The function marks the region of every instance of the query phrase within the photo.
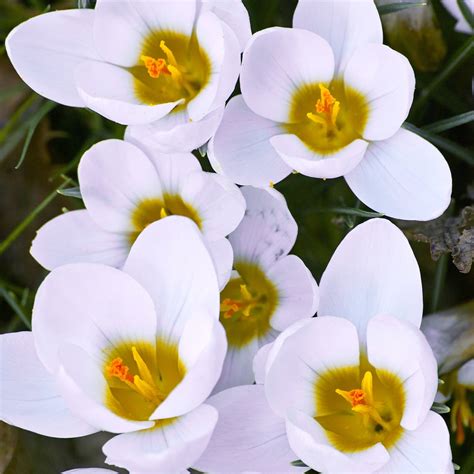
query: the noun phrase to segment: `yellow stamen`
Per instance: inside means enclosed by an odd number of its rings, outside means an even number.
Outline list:
[[[223,300],[220,306],[220,311],[224,313],[224,318],[227,319],[231,318],[235,313],[240,312],[246,318],[250,317],[252,309],[258,304],[258,300],[252,296],[252,295],[245,284],[241,284],[240,287],[241,299],[233,299],[227,298]]]
[[[327,128],[331,128],[335,126],[338,115],[340,111],[340,102],[334,98],[328,88],[322,84],[318,84],[321,92],[321,97],[315,105],[316,113],[307,112],[307,117],[314,122]]]
[[[461,445],[465,442],[466,437],[465,432],[465,428],[474,427],[474,415],[471,410],[467,396],[467,390],[465,386],[457,385],[454,392],[454,400],[451,412],[451,430],[456,433],[456,444]]]
[[[160,217],[163,218],[167,217],[169,215],[165,208],[161,208],[160,213]]]
[[[178,66],[178,64],[174,55],[172,51],[169,47],[167,47],[164,40],[161,40],[160,45],[161,50],[164,52],[167,58],[169,65],[174,66],[176,69]]]
[[[137,365],[139,373],[142,379],[151,385],[154,385],[154,380],[147,365],[137,350],[135,346],[133,346],[132,349],[132,353],[134,360]]]

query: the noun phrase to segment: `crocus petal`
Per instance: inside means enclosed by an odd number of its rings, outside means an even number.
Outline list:
[[[417,428],[424,420],[434,401],[438,385],[437,364],[432,351],[421,330],[409,323],[389,316],[376,316],[369,321],[367,328],[367,354],[369,361],[377,370],[382,369],[394,374],[402,381],[405,392],[405,406],[401,424],[404,428],[412,430]]]
[[[278,293],[278,305],[272,317],[270,322],[273,328],[279,331],[283,331],[292,324],[300,319],[312,317],[316,311],[319,300],[319,291],[316,282],[308,269],[300,258],[293,255],[289,255],[278,260],[268,271],[268,279],[276,286]]]
[[[182,182],[179,192],[184,201],[190,203],[197,212],[201,220],[200,225],[200,229],[207,240],[211,241],[223,238],[235,229],[241,221],[245,211],[245,201],[238,187],[233,184],[228,178],[214,173],[197,172],[187,176]]]
[[[290,463],[297,458],[290,448],[286,437],[284,420],[273,413],[266,400],[263,385],[249,385],[228,389],[210,398],[207,403],[212,405],[219,411],[219,418],[214,433],[203,456],[192,466],[202,471],[211,472],[242,472],[251,471],[276,473],[298,471]]]
[[[404,129],[400,129],[395,135],[385,141],[370,143],[363,161],[355,169],[345,176],[347,183],[360,200],[373,209],[389,216],[401,219],[426,221],[431,220],[441,215],[446,209],[450,203],[452,187],[452,178],[448,164],[440,152],[432,144],[415,134]]]
[[[342,318],[328,316],[324,318],[314,318],[284,340],[267,371],[265,386],[268,401],[273,410],[281,416],[285,417],[289,408],[293,407],[310,415],[315,416],[314,385],[318,378],[330,369],[358,365],[359,361],[359,343],[356,329],[352,323]]]
[[[271,137],[270,142],[283,161],[290,167],[307,176],[318,178],[337,178],[349,172],[357,166],[363,158],[367,150],[368,144],[365,140],[359,139],[355,140],[340,150],[330,154],[322,154],[314,151],[307,147],[296,135],[290,134],[284,134]]]
[[[220,322],[207,314],[200,314],[195,311],[184,327],[179,344],[179,356],[186,369],[184,378],[158,407],[150,417],[150,419],[168,418],[182,415],[192,410],[205,401],[212,391],[221,373],[227,346],[225,332]]]
[[[357,48],[351,57],[344,72],[344,84],[351,87],[363,95],[368,105],[368,119],[362,134],[366,140],[380,140],[388,138],[396,133],[407,117],[412,103],[415,85],[414,72],[407,58],[389,47],[381,44],[366,44]]]
[[[290,121],[290,110],[294,93],[302,86],[309,83],[330,82],[334,71],[334,57],[330,46],[324,39],[308,31],[288,28],[273,27],[256,33],[249,42],[244,53],[240,81],[242,93],[246,103],[253,112],[268,119],[286,123]]]
[[[295,243],[297,234],[297,225],[289,211],[283,196],[277,190],[255,188],[250,186],[246,186],[240,189],[246,200],[246,213],[236,230],[230,234],[229,238],[234,251],[234,261],[242,260],[260,264],[264,268],[268,268],[280,258],[287,255]]]
[[[215,14],[209,12],[200,15],[195,28],[196,36],[200,46],[205,52],[209,60],[210,66],[209,78],[205,85],[199,92],[194,99],[190,101],[187,107],[189,115],[192,120],[200,120],[212,110],[212,106],[217,95],[219,88],[225,54],[225,44],[223,26]],[[222,102],[217,105],[221,106]]]
[[[186,109],[169,114],[157,121],[146,125],[132,125],[127,127],[124,139],[140,147],[158,151],[164,153],[189,152],[200,147],[208,141],[215,133],[222,119],[225,107],[221,106],[197,121],[190,120],[189,115]]]
[[[327,40],[331,46],[336,60],[336,76],[340,75],[349,59],[356,48],[367,43],[376,43],[381,44],[383,38],[382,27],[379,15],[373,0],[362,0],[355,2],[351,0],[332,1],[299,0],[295,12],[292,26],[309,30]]]
[[[217,409],[209,405],[202,405],[191,412],[185,415],[161,424],[151,429],[116,436],[107,442],[103,447],[103,452],[107,457],[105,463],[125,468],[135,473],[180,472],[193,465],[205,449],[210,439],[218,417]]]
[[[51,100],[68,106],[83,107],[85,103],[78,93],[75,83],[74,72],[77,66],[84,61],[99,59],[94,48],[92,33],[92,28],[95,15],[93,10],[84,9],[57,11],[37,16],[22,23],[10,32],[5,42],[7,53],[18,74],[31,88],[41,95]]]
[[[57,388],[54,376],[48,372],[39,359],[36,353],[32,332],[19,332],[0,335],[0,367],[1,389],[0,419],[15,426],[46,436],[62,438],[69,438],[82,436],[94,433],[97,429],[73,415],[67,407]]]
[[[383,468],[380,472],[397,474],[400,473],[434,473],[445,474],[454,472],[449,439],[449,433],[446,424],[441,416],[436,413],[429,411],[423,424],[414,431],[405,430],[402,435],[400,440],[389,450],[390,456],[390,461]]]
[[[181,103],[182,99],[172,102],[151,105],[143,103],[135,96],[133,75],[125,69],[111,64],[98,62],[84,61],[75,69],[75,78],[80,95],[87,107],[109,119],[122,125],[139,124],[145,124],[158,120],[170,112],[177,104]]]
[[[139,236],[132,248],[124,267],[125,272],[133,276],[151,295],[155,304],[159,333],[167,340],[174,342],[178,341],[188,320],[199,310],[217,319],[219,315],[219,291],[215,268],[196,225],[189,219],[178,216],[170,216],[148,226]]]
[[[117,472],[112,470],[100,468],[77,468],[79,469],[74,469],[66,471],[63,471],[62,474],[117,474]]]
[[[149,199],[162,198],[162,191],[160,179],[152,163],[140,149],[130,143],[114,139],[110,139],[98,143],[89,149],[83,156],[79,165],[78,172],[82,197],[92,219],[99,225],[107,230],[126,233],[134,230],[132,219],[132,214],[140,202]]]
[[[271,351],[275,341],[266,344],[259,349],[253,360],[253,369],[255,381],[256,384],[264,384],[266,375],[266,366],[270,351]]]
[[[251,31],[249,14],[242,1],[243,0],[229,0],[225,1],[219,0],[202,0],[202,9],[209,9],[214,13],[229,26],[238,39],[241,52],[244,48],[251,36]]]
[[[348,234],[335,251],[320,281],[320,302],[318,316],[335,315],[351,320],[358,329],[360,341],[364,343],[366,336],[366,327],[369,320],[378,314],[388,314],[407,321],[419,327],[421,322],[423,302],[420,272],[417,262],[405,236],[396,226],[383,219],[372,219],[356,227]]]
[[[96,14],[94,26],[94,40],[101,55],[106,61],[126,67],[130,67],[136,65],[139,59],[143,43],[147,36],[156,32],[163,31],[178,33],[190,36],[193,28],[196,10],[196,0],[181,0],[177,2],[166,0],[155,0],[151,2],[145,1],[138,2],[130,0],[98,0],[95,10]]]
[[[81,347],[98,361],[103,360],[105,356],[104,349],[110,349],[113,343],[131,339],[155,343],[156,325],[156,317],[152,300],[143,288],[128,275],[116,269],[102,265],[79,263],[60,267],[54,270],[48,275],[39,288],[36,296],[32,320],[35,342],[39,358],[52,373],[59,367],[58,352],[62,344],[75,344]]]
[[[87,210],[78,210],[62,214],[48,222],[41,227],[32,243],[30,253],[44,268],[51,270],[64,264],[85,262],[100,263],[118,268],[122,266],[128,254],[129,247],[125,237],[121,234],[104,231],[91,217]]]
[[[289,444],[298,457],[310,467],[321,472],[367,473],[379,469],[389,461],[389,454],[382,444],[378,443],[365,450],[352,453],[344,453],[332,446],[323,429],[311,416],[299,410],[291,409],[288,415],[286,425]]]
[[[466,363],[459,369],[457,379],[458,383],[464,386],[468,387],[472,390],[474,390],[474,359],[472,359]]]
[[[292,170],[279,156],[271,145],[269,139],[274,136],[282,133],[282,127],[277,123],[259,116],[251,111],[245,103],[243,97],[239,95],[231,99],[226,107],[221,124],[216,133],[209,143],[208,152],[209,159],[215,171],[227,176],[238,184],[249,184],[257,186],[267,186],[272,182],[277,183],[290,174]]]
[[[206,246],[214,264],[218,280],[220,290],[222,290],[228,282],[231,275],[233,264],[233,252],[232,247],[228,239],[224,238],[214,241],[205,241]]]
[[[106,380],[103,374],[103,367],[84,350],[79,346],[64,344],[59,353],[59,357],[61,365],[57,377],[58,384],[61,394],[72,413],[104,431],[115,433],[129,432],[152,427],[154,423],[150,421],[135,421],[118,416],[105,405],[106,400],[113,398]]]

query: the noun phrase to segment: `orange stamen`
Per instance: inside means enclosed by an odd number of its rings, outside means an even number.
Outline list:
[[[122,358],[115,358],[107,367],[107,372],[110,377],[116,377],[124,382],[129,382],[133,384],[134,378],[129,372],[129,367],[124,364]]]
[[[141,59],[144,63],[150,77],[155,78],[159,78],[162,73],[168,75],[172,75],[166,63],[165,59],[161,58],[156,59],[152,57],[148,56],[141,56]]]

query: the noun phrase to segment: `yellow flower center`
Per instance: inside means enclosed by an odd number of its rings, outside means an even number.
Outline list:
[[[270,321],[278,302],[278,293],[276,287],[268,280],[263,271],[254,263],[235,262],[234,267],[240,277],[232,278],[221,293],[220,320],[225,328],[229,345],[236,347],[243,347],[255,338],[261,337],[271,330]]]
[[[461,385],[457,384],[454,390],[454,400],[451,412],[451,430],[456,433],[456,444],[460,445],[464,444],[466,437],[465,432],[465,428],[469,428],[474,431],[474,414],[472,413],[467,394],[467,388]]]
[[[337,449],[343,452],[355,452],[367,449],[380,441],[386,448],[393,446],[403,432],[400,423],[404,411],[405,397],[402,382],[397,376],[386,371],[372,368],[368,362],[363,362],[362,366],[332,369],[320,375],[315,384],[315,418],[325,430],[330,441]],[[364,367],[363,376],[361,381],[360,374]]]
[[[171,194],[165,194],[162,199],[147,199],[140,202],[134,210],[131,217],[132,225],[135,230],[129,234],[129,242],[131,246],[134,243],[140,233],[150,224],[156,221],[171,215],[177,215],[187,217],[194,221],[202,229],[202,221],[198,212],[189,204],[184,201],[179,195]]]
[[[283,125],[287,132],[297,136],[313,151],[320,154],[329,154],[334,153],[343,148],[355,140],[361,138],[368,116],[368,105],[363,95],[346,85],[340,80],[335,80],[330,85],[320,84],[305,84],[298,89],[293,96],[290,108],[289,124]]]
[[[147,343],[123,344],[112,349],[108,355],[104,368],[104,374],[108,384],[108,389],[106,395],[106,405],[114,412],[120,416],[134,420],[147,420],[172,390],[182,379],[185,373],[185,368],[179,359],[177,346],[159,340],[155,347]]]
[[[181,108],[195,97],[206,84],[210,77],[210,62],[206,54],[201,48],[194,33],[191,37],[185,35],[166,31],[151,32],[144,42],[136,66],[129,68],[134,77],[134,88],[136,97],[143,103],[153,105],[184,99],[184,104],[177,107]]]

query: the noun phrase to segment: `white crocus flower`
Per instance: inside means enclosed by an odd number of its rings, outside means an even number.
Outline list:
[[[99,468],[78,468],[76,469],[72,469],[67,471],[63,471],[62,474],[117,474],[117,472],[109,469]]]
[[[20,77],[33,89],[44,97],[68,106],[86,107],[118,123],[128,125],[155,125],[158,142],[165,137],[174,137],[173,150],[188,151],[206,142],[215,131],[221,118],[223,105],[234,89],[239,74],[241,49],[250,33],[248,14],[240,0],[215,1],[193,0],[98,0],[95,9],[82,9],[50,12],[33,18],[17,26],[6,39],[7,52]],[[145,127],[144,131],[137,130],[136,135],[154,131]]]
[[[315,314],[319,298],[318,287],[311,274],[300,258],[294,255],[288,255],[295,242],[297,234],[297,226],[288,209],[285,199],[278,191],[271,189],[259,189],[248,186],[241,189],[246,201],[245,216],[235,231],[230,234],[229,239],[233,250],[234,260],[232,277],[221,293],[221,307],[220,320],[226,331],[228,342],[228,349],[221,378],[215,390],[221,390],[232,386],[252,383],[254,379],[252,364],[254,358],[260,347],[273,341],[279,333],[301,318],[309,318]]]
[[[247,470],[264,470],[267,461],[273,471],[287,471],[289,460],[301,459],[306,465],[321,472],[403,472],[444,473],[453,472],[448,430],[441,416],[431,411],[438,383],[436,362],[430,347],[419,328],[422,314],[422,292],[419,268],[407,240],[397,228],[386,220],[367,221],[350,232],[337,249],[321,279],[318,317],[296,323],[281,334],[272,345],[263,347],[255,359],[256,381],[264,384],[227,389],[207,401],[219,410],[219,421],[208,449],[195,466],[208,472],[236,468],[238,459]],[[248,438],[241,450],[242,426]],[[291,446],[293,457],[285,445],[285,441]]]
[[[225,237],[236,228],[244,215],[245,201],[238,188],[225,177],[211,173],[203,172],[197,159],[190,153],[168,155],[157,153],[145,153],[131,143],[112,139],[100,142],[87,151],[82,158],[78,170],[81,194],[87,209],[68,212],[51,220],[40,229],[32,245],[31,254],[41,265],[50,270],[64,264],[80,262],[97,262],[120,268],[125,261],[131,246],[141,231],[151,223],[171,215],[180,215],[192,219],[201,230],[215,262],[220,280],[224,285],[230,274],[232,263],[232,249]]]
[[[406,219],[427,220],[437,217],[446,209],[450,201],[452,180],[449,168],[441,153],[429,142],[401,127],[409,112],[413,97],[415,82],[413,70],[405,57],[383,44],[381,22],[373,1],[300,0],[295,12],[292,28],[270,28],[256,33],[247,45],[244,55],[240,80],[242,95],[232,99],[227,106],[221,125],[209,145],[209,156],[216,171],[229,176],[237,183],[264,186],[281,180],[294,170],[311,177],[332,178],[344,176],[349,186],[359,199],[371,208],[390,216]]]
[[[33,312],[32,331],[0,335],[2,384],[0,418],[7,423],[47,436],[66,438],[83,436],[100,430],[118,434],[103,446],[106,462],[136,472],[176,472],[191,466],[205,448],[217,420],[217,410],[204,403],[219,378],[226,350],[225,333],[219,321],[219,292],[215,270],[197,227],[187,218],[173,217],[150,225],[137,239],[122,271],[101,264],[71,264],[52,270],[38,289]]]
[[[456,20],[455,30],[461,33],[469,34],[473,34],[473,29],[467,20],[462,11],[457,1],[458,0],[442,0],[443,5]],[[465,4],[471,13],[471,15],[474,15],[474,7],[472,1],[466,0]]]

